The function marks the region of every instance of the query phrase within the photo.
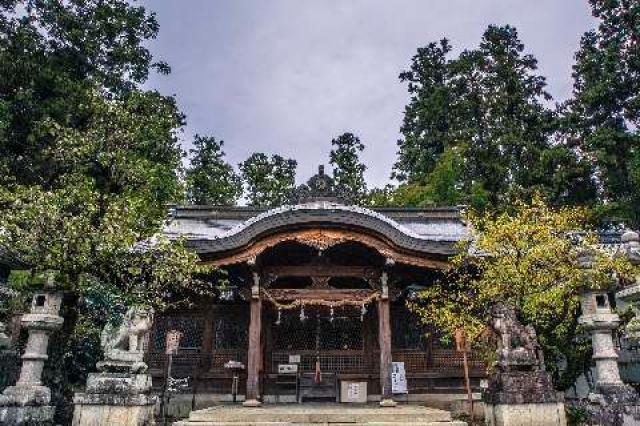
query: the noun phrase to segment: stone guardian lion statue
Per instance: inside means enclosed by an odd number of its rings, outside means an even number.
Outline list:
[[[147,366],[144,363],[144,354],[143,345],[153,324],[153,311],[136,307],[131,307],[126,313],[121,324],[107,324],[101,334],[101,343],[106,360],[101,363],[102,368],[113,369],[128,369],[138,371],[145,371]]]

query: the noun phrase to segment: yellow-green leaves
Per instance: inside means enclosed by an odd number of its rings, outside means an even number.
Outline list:
[[[412,304],[412,308],[418,312],[425,321],[432,323],[452,334],[458,328],[464,328],[470,340],[479,341],[486,329],[490,306],[499,302],[515,307],[522,319],[536,328],[544,348],[560,353],[570,349],[576,334],[579,295],[586,288],[611,288],[616,285],[618,278],[635,276],[635,268],[623,256],[612,256],[599,246],[597,235],[587,227],[587,212],[579,208],[550,208],[538,195],[530,203],[516,202],[509,211],[495,215],[471,213],[467,215],[471,235],[459,254],[452,261],[454,268],[448,276],[422,293],[420,300]],[[580,259],[588,252],[591,260],[590,267],[582,265]]]

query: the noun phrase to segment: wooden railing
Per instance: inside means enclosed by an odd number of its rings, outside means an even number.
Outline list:
[[[362,351],[322,351],[319,356],[321,370],[339,373],[362,373],[366,372],[366,366],[363,353]],[[316,360],[316,351],[278,351],[272,353],[272,358],[271,372],[277,372],[279,364],[285,364],[289,363],[289,355],[300,355],[300,367],[301,371],[314,371]]]
[[[463,367],[463,355],[453,349],[434,349],[430,351],[414,350],[396,350],[392,351],[392,361],[405,362],[405,369],[408,374],[432,371],[462,371]],[[468,357],[468,363],[471,370],[481,371],[485,369],[485,365],[473,351]]]

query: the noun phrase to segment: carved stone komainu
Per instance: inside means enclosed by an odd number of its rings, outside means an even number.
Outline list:
[[[150,393],[152,383],[150,375],[146,374],[147,366],[144,362],[144,350],[143,343],[147,336],[152,325],[153,316],[151,311],[138,308],[131,308],[127,312],[121,324],[106,326],[101,335],[101,342],[105,355],[105,360],[98,363],[97,367],[102,372],[89,374],[85,392],[75,394],[74,399],[75,408],[73,426],[98,426],[116,424],[127,426],[140,426],[154,424],[154,408],[157,398]]]
[[[537,340],[537,336],[535,330],[530,326],[525,326],[518,320],[514,310],[503,304],[498,304],[492,308],[492,316],[491,327],[498,337],[497,359],[496,366],[501,372],[520,371],[536,371],[545,370],[544,358],[542,350]]]
[[[121,324],[117,325],[110,324],[105,327],[101,335],[101,344],[103,348],[106,359],[98,364],[98,369],[102,371],[123,371],[137,373],[146,371],[147,367],[144,361],[143,343],[151,328],[153,320],[153,315],[151,311],[138,308],[131,308],[127,312]]]
[[[550,375],[545,371],[544,358],[534,328],[521,324],[513,309],[502,304],[493,307],[490,325],[497,336],[498,347],[496,352],[497,358],[494,373],[490,376],[489,387],[482,393],[485,404],[485,416],[487,423],[492,426],[513,426],[525,424],[540,426],[546,425],[561,426],[566,424],[562,394],[555,391]]]

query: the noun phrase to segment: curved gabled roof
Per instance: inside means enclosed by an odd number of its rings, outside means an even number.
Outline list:
[[[414,222],[403,224],[380,212],[357,206],[348,206],[335,202],[325,200],[290,206],[285,206],[266,211],[249,218],[222,232],[212,234],[188,237],[189,245],[202,255],[211,255],[238,250],[263,236],[286,230],[315,227],[339,227],[353,229],[380,237],[399,248],[413,252],[447,256],[456,253],[455,243],[463,238],[466,233],[458,215],[446,217],[451,222],[455,222],[459,225],[454,233],[424,233],[424,229],[433,223],[424,215],[416,215]]]

